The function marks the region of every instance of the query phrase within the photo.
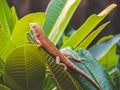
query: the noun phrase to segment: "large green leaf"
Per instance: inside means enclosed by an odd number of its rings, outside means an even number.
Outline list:
[[[56,63],[55,59],[50,56],[49,57],[49,53],[46,57],[47,57],[47,63],[48,63],[46,71],[47,71],[47,76],[44,83],[44,90],[56,90],[55,88],[57,88],[57,90],[64,90],[68,89],[69,90],[79,90],[80,86],[78,85],[79,86],[75,85],[78,83],[75,83],[69,74],[70,73],[64,73],[63,71],[63,67],[62,67],[58,65],[56,65]],[[31,44],[31,43],[35,43],[33,39],[31,37],[29,33],[27,35],[28,39],[28,43]],[[67,83],[67,85],[64,84]]]
[[[45,34],[47,37],[50,33],[52,29],[55,24],[55,23],[57,20],[66,2],[66,0],[52,0],[48,6],[46,12],[46,18],[43,28]]]
[[[108,22],[102,25],[96,30],[94,31],[87,37],[85,39],[82,43],[77,46],[77,50],[79,48],[87,48],[90,44],[95,38],[103,29],[104,28],[111,22]]]
[[[106,40],[95,45],[89,49],[90,51],[97,60],[99,60],[99,61],[102,65],[108,69],[112,67],[117,64],[118,60],[118,56],[116,54],[116,50],[117,44],[120,39],[120,34],[118,35],[117,35],[110,39],[109,37],[107,40]]]
[[[5,61],[5,60],[8,55],[15,47],[14,43],[11,39],[11,37],[10,37],[13,30],[14,26],[16,22],[15,23],[15,18],[14,18],[10,8],[9,7],[6,2],[6,0],[0,0],[0,57],[3,58],[1,59]]]
[[[53,80],[56,82],[57,90],[81,90],[80,84],[79,86],[78,83],[75,81],[74,80],[67,71],[65,74],[63,67],[60,66],[56,64],[56,63],[55,59],[49,56],[48,56],[47,60],[48,66],[47,72],[50,76],[52,79]]]
[[[66,72],[66,75],[63,71],[63,68],[55,64],[55,60],[51,57],[51,58],[48,56],[47,62],[49,66],[49,70],[48,68],[47,72],[53,79],[56,83],[57,89],[60,90],[64,90],[62,89],[67,90],[65,89],[70,90],[83,90],[81,89],[88,90],[96,90],[96,88],[85,78],[70,68],[68,70],[71,74],[70,76],[70,74]],[[66,48],[61,50],[62,52],[67,53],[74,55],[78,58],[82,57],[86,59],[86,60],[81,63],[73,61],[72,62],[89,75],[99,84],[102,89],[103,90],[114,90],[113,87],[114,89],[112,82],[111,84],[111,80],[105,70],[95,59],[88,51],[81,49],[75,51],[70,48]],[[53,84],[52,82],[50,85]],[[73,76],[75,78],[72,78]],[[80,87],[81,85],[82,87],[82,88]],[[79,86],[78,84],[79,82]],[[72,74],[72,77],[71,76]]]
[[[6,64],[4,66],[4,76],[3,74],[4,81],[7,86],[11,87],[12,90],[42,90],[43,86],[43,82],[45,77],[45,66],[46,54],[43,50],[42,48],[38,47],[35,45],[26,45],[28,46],[24,46],[16,48],[8,57],[6,61]]]
[[[66,27],[70,20],[72,16],[75,11],[81,0],[66,0],[68,1],[64,0],[52,0],[52,1],[49,7],[48,6],[48,10],[46,14],[47,15],[46,18],[47,16],[46,21],[44,26],[45,34],[46,32],[50,35],[48,37],[54,44],[58,44],[57,43]],[[61,3],[63,4],[60,4]],[[47,29],[48,28],[50,29]]]
[[[113,4],[109,6],[99,14],[98,15],[94,14],[89,17],[86,21],[73,35],[63,44],[62,48],[68,46],[73,46],[71,47],[76,48],[89,34],[104,18],[116,7],[116,4]]]
[[[5,31],[0,28],[0,57],[5,61],[10,52],[15,48],[14,42],[12,41],[10,37]]]
[[[15,18],[14,20],[10,7],[9,9],[7,2],[6,4],[6,0],[0,0],[0,25],[2,26],[3,30],[5,30],[9,35],[12,34],[13,29],[15,24]]]
[[[30,30],[29,23],[34,22],[36,22],[42,27],[43,24],[45,19],[45,14],[40,12],[38,13],[34,13],[27,15],[18,21],[15,26],[14,30],[12,34],[12,40],[14,40],[14,41],[16,45],[16,46],[25,45],[26,45],[27,41],[27,40],[25,36],[26,32],[28,32]]]
[[[81,89],[80,86],[81,85],[76,84],[78,83],[74,81],[69,74],[70,73],[64,73],[63,71],[63,67],[60,66],[56,64],[56,60],[50,56],[49,57],[49,53],[47,57],[46,55],[47,59],[48,66],[47,64],[47,70],[46,70],[48,75],[47,76],[44,83],[44,90],[54,90],[55,89],[56,90],[55,88],[57,88],[57,90],[64,90],[68,89],[69,90],[77,90]],[[33,37],[32,39],[29,33],[27,34],[28,42],[29,44],[34,43],[35,43],[33,39]],[[67,84],[67,85],[64,84],[68,83]]]
[[[10,89],[4,85],[0,84],[0,90],[12,90]]]
[[[77,57],[78,58],[85,58],[85,61],[81,62],[76,62],[74,61],[70,58],[73,63],[85,72],[96,81],[101,88],[103,90],[114,90],[113,83],[112,85],[111,80],[108,75],[106,71],[98,62],[87,50],[83,49],[74,50],[69,47],[61,50],[61,51],[65,53],[71,54]],[[70,68],[69,67],[69,71],[72,76],[73,77],[74,77],[76,81],[78,81],[80,85],[85,89],[83,90],[97,90],[88,80],[83,77],[85,76],[82,76]]]

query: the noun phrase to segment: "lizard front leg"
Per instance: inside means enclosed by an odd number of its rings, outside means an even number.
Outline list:
[[[78,62],[86,60],[83,58],[79,58],[81,59],[74,57],[76,56],[74,56],[70,54],[63,53],[63,55],[67,57],[68,56],[69,56],[74,60]]]
[[[56,58],[56,64],[57,64],[64,67],[64,71],[68,70],[67,69],[67,66],[63,63],[60,62],[60,57],[58,55]]]

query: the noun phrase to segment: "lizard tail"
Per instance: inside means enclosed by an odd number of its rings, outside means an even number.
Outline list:
[[[79,68],[77,66],[73,65],[72,66],[71,68],[73,69],[80,74],[87,79],[99,90],[101,90],[101,89],[97,83],[87,74]]]

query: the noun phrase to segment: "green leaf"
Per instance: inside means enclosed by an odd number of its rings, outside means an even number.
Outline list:
[[[3,70],[5,62],[0,58],[0,83],[5,83],[3,82],[3,78],[4,68]],[[0,90],[1,90],[1,89],[0,88]]]
[[[15,49],[8,57],[6,61],[6,64],[4,66],[4,76],[3,74],[4,81],[7,86],[11,87],[12,90],[42,90],[43,86],[43,82],[45,77],[45,64],[46,56],[45,58],[46,53],[44,52],[42,48],[38,47],[35,45],[26,45],[28,46],[23,46]]]
[[[0,0],[0,25],[2,26],[3,30],[4,30],[10,35],[11,35],[15,24],[15,19],[13,17],[11,10],[6,2],[6,0]]]
[[[63,47],[72,46],[74,48],[76,48],[86,37],[87,36],[88,36],[91,31],[106,17],[116,6],[116,4],[113,4],[109,6],[99,14],[98,15],[94,14],[89,17],[86,21],[73,35],[63,44],[62,49]]]
[[[116,50],[117,44],[120,39],[120,34],[117,35],[112,38],[102,42],[95,45],[89,49],[93,56],[98,60],[99,60],[99,61],[104,67],[108,69],[112,67],[117,64],[118,60],[118,56],[116,54]]]
[[[3,67],[5,63],[0,57],[0,74],[3,74],[4,70],[3,71]]]
[[[69,24],[66,28],[64,32],[59,40],[57,44],[57,47],[60,48],[67,39],[73,34],[76,30],[72,28],[73,27]]]
[[[63,67],[60,66],[56,64],[56,63],[55,59],[49,56],[47,58],[48,67],[47,71],[48,75],[50,75],[52,77],[52,81],[53,79],[55,83],[56,81],[57,90],[81,90],[80,84],[79,86],[78,83],[75,81],[74,80],[67,71],[65,74]]]
[[[16,47],[14,44],[14,42],[12,41],[10,36],[4,31],[0,28],[0,57],[5,61],[10,52]]]
[[[26,33],[27,43],[30,44],[37,44],[36,40],[33,38],[29,32]]]
[[[81,62],[77,62],[73,60],[70,58],[69,59],[77,66],[85,72],[92,78],[96,81],[101,88],[103,90],[114,90],[113,83],[111,83],[111,80],[108,75],[106,71],[99,63],[87,50],[83,49],[74,50],[69,47],[67,48],[65,48],[61,50],[62,52],[66,53],[71,54],[78,58],[85,58],[85,61]],[[77,82],[78,80],[78,83],[82,86],[84,90],[97,90],[88,80],[73,70],[69,68],[69,71],[72,76],[73,77],[74,77]]]
[[[114,36],[112,35],[108,35],[110,36],[105,36],[100,39],[97,43],[99,44],[100,43],[108,40],[112,38]]]
[[[47,74],[44,82],[44,86],[43,90],[56,90],[57,87],[56,84],[50,75]],[[58,90],[58,89],[57,88],[57,90]]]
[[[103,18],[103,16],[100,17],[94,14],[92,15],[91,15],[83,25],[73,34],[72,35],[63,45],[62,48],[68,46],[72,46],[74,48],[78,47],[76,46],[79,45],[86,36],[92,31]]]
[[[48,36],[50,33],[58,18],[62,10],[63,9],[66,2],[66,0],[52,0],[48,6],[46,12],[46,18],[43,28],[45,34],[48,38]]]
[[[79,48],[87,48],[90,44],[101,31],[111,22],[108,22],[102,25],[96,30],[94,31],[87,37],[85,39],[81,44],[77,46],[77,50]]]
[[[0,90],[12,90],[4,85],[0,84]]]
[[[114,81],[116,85],[116,86],[118,89],[119,90],[120,86],[120,57],[119,55],[119,60],[117,66],[117,70],[118,70],[116,75],[114,75]],[[120,56],[120,53],[119,54]]]
[[[65,30],[64,35],[68,37],[70,37],[76,30],[69,24],[68,24]]]
[[[34,22],[36,22],[42,27],[43,24],[45,19],[45,15],[46,14],[42,13],[38,12],[40,13],[34,13],[27,15],[18,21],[16,25],[15,26],[14,30],[12,34],[12,41],[13,39],[16,45],[17,46],[26,45],[27,44],[27,40],[25,34],[30,30],[29,23]]]
[[[15,7],[13,5],[11,9],[13,17],[15,21],[15,24],[18,20],[18,18]]]
[[[114,76],[118,73],[118,69],[116,64],[115,66],[114,66],[108,70],[109,76],[110,74],[111,79],[114,79]]]
[[[63,0],[53,0],[51,3],[49,8],[47,9],[52,11],[48,11],[46,14],[50,17],[46,18],[46,21],[44,27],[45,31],[48,30],[49,35],[48,37],[54,44],[58,44],[57,43],[64,31],[72,16],[75,11],[81,0],[67,0],[69,1]],[[51,24],[51,27],[50,29],[47,29],[47,27],[50,27]],[[49,23],[53,22],[54,23],[50,24]],[[55,4],[58,3],[57,5]],[[61,9],[56,9],[59,8]],[[63,4],[60,4],[61,3]],[[55,17],[56,16],[58,17]]]

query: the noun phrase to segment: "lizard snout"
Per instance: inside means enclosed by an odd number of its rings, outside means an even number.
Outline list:
[[[29,24],[30,28],[35,28],[39,25],[36,23],[31,23]]]

